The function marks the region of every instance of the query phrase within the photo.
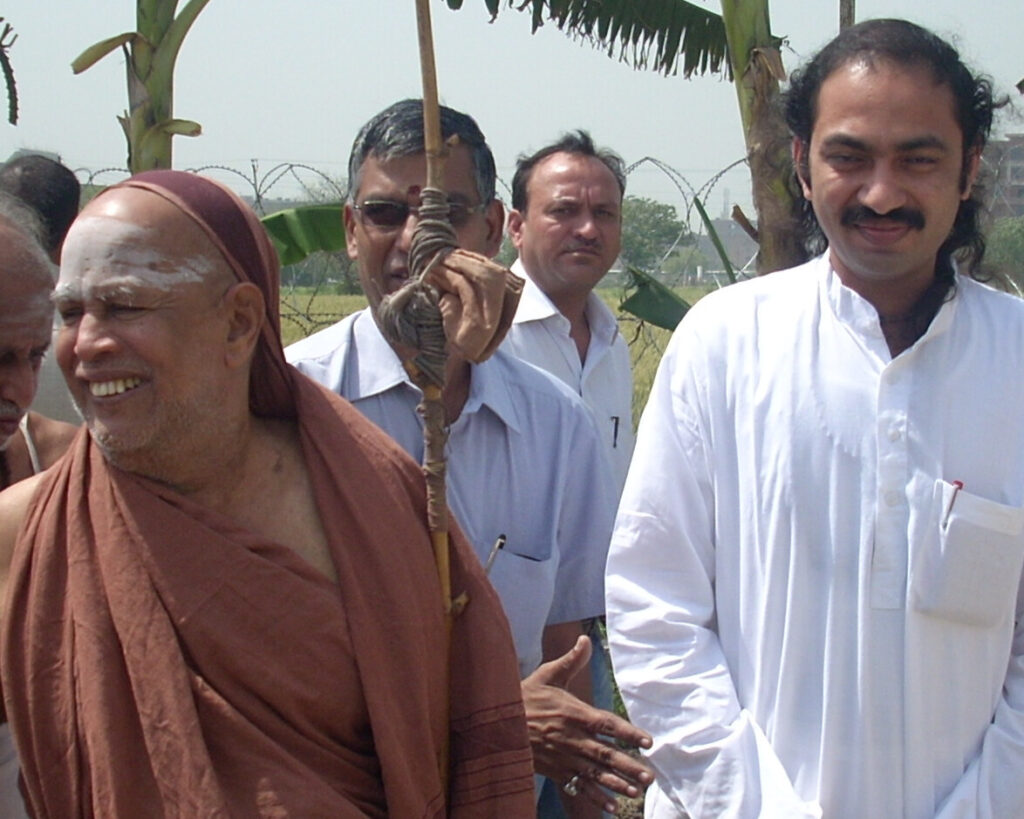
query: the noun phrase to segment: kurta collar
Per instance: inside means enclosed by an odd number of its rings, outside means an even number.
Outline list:
[[[827,251],[811,263],[816,266],[826,298],[836,318],[852,332],[873,348],[880,344],[887,351],[877,311],[868,301],[855,291],[843,284],[830,262]],[[951,325],[956,308],[961,298],[961,288],[959,278],[953,296],[942,305],[926,331],[910,350],[946,332]]]

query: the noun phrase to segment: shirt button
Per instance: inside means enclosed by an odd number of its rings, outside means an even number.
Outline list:
[[[902,493],[896,490],[889,490],[884,494],[885,503],[891,507],[897,506],[902,501]]]
[[[897,426],[892,426],[889,431],[889,440],[894,442],[899,441],[902,437],[902,432],[901,428]]]

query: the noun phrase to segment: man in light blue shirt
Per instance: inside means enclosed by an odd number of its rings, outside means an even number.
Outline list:
[[[603,612],[603,569],[615,506],[615,492],[592,418],[575,394],[543,372],[500,351],[481,364],[471,364],[454,349],[449,352],[443,402],[449,427],[448,500],[502,599],[517,646],[536,771],[564,784],[574,815],[585,816],[613,806],[599,785],[632,796],[650,779],[643,766],[608,742],[611,737],[635,746],[647,743],[647,736],[612,714],[590,707],[586,666],[591,650],[581,631],[581,621]],[[426,172],[420,101],[406,99],[378,114],[357,135],[349,164],[349,197],[344,210],[349,255],[355,260],[371,307],[290,347],[285,354],[301,371],[346,397],[418,459],[422,455],[422,427],[416,408],[421,396],[376,324],[375,313],[383,295],[397,291],[408,278],[408,251]],[[484,139],[472,118],[442,107],[443,137],[458,136],[445,162],[443,186],[449,199],[451,221],[461,247],[440,263],[449,277],[497,267],[489,260],[500,244],[504,212],[494,193],[494,162]]]

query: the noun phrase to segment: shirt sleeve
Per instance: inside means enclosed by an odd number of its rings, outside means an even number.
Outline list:
[[[1002,696],[996,707],[994,718],[985,731],[979,754],[968,764],[963,775],[936,814],[936,819],[999,819],[1024,813],[1024,747],[1024,577],[1018,588],[1016,622],[1009,663]]]
[[[801,800],[763,731],[740,702],[716,630],[714,500],[712,472],[701,416],[716,409],[725,412],[725,407],[709,408],[700,375],[694,361],[701,345],[683,321],[661,363],[640,425],[635,452],[619,509],[609,555],[606,579],[609,639],[615,675],[631,720],[651,733],[655,741],[648,755],[657,775],[655,786],[681,815],[766,819],[822,816],[820,806]]]

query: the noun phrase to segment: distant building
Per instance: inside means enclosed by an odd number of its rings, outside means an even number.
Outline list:
[[[1008,134],[1006,138],[990,140],[985,150],[983,158],[991,179],[990,183],[992,187],[991,206],[992,217],[996,219],[1003,218],[1024,216],[1024,134]]]

